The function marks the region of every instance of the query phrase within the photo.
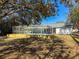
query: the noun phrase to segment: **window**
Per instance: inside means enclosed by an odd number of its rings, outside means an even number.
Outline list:
[[[53,33],[56,33],[56,28],[53,28]]]

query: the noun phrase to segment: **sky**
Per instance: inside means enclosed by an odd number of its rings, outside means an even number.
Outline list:
[[[68,18],[69,11],[68,7],[67,7],[62,4],[58,4],[58,10],[57,15],[48,17],[44,19],[43,19],[41,24],[47,24],[59,22],[66,22]]]

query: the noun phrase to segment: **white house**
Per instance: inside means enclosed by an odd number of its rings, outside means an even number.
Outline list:
[[[67,25],[63,22],[59,22],[61,23],[57,23],[46,25],[32,25],[28,26],[24,25],[15,26],[11,29],[13,29],[13,33],[24,34],[37,35],[42,34],[40,35],[44,34],[42,35],[51,34],[49,35],[54,34],[71,34],[72,32],[72,25]]]

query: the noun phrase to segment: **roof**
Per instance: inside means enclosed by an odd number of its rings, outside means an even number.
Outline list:
[[[59,22],[57,23],[52,24],[48,25],[51,26],[53,28],[64,27],[65,25],[65,23],[63,22]]]
[[[15,27],[41,27],[45,28],[50,27],[54,28],[63,27],[65,26],[65,23],[63,22],[59,22],[57,23],[46,25],[29,25],[31,26],[24,25],[20,25]]]

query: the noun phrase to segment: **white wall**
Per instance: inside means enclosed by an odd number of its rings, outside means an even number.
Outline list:
[[[56,28],[56,34],[71,34],[72,32],[72,28]]]
[[[61,32],[60,33],[61,28],[56,28],[56,34],[60,34]]]
[[[44,27],[40,28],[34,27],[22,27],[21,26],[13,28],[13,33],[22,33],[33,34],[31,31],[33,31],[34,28],[36,32],[37,31],[38,33],[35,34],[39,34],[39,32],[39,31],[42,31],[42,29],[46,29]],[[71,34],[72,32],[72,28],[63,28],[59,27],[61,28],[56,28],[56,33],[53,32],[54,29],[52,29],[52,34]],[[36,28],[39,29],[40,29],[40,30],[36,30]],[[45,34],[43,33],[42,33],[40,32],[41,34]]]

